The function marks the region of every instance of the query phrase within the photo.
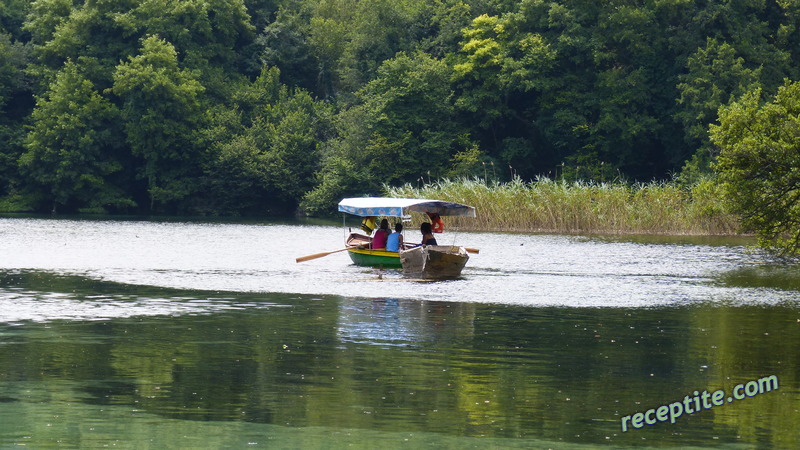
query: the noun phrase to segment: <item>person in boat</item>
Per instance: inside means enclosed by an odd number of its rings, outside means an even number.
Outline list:
[[[387,244],[388,236],[390,235],[389,224],[387,219],[383,219],[380,224],[379,229],[375,233],[372,240],[372,249],[385,249]]]
[[[395,232],[389,235],[387,239],[386,250],[393,252],[399,252],[399,250],[403,244],[403,236],[402,234],[403,226],[401,222],[397,222],[395,226]]]
[[[422,240],[421,245],[425,246],[426,245],[438,245],[437,242],[432,233],[432,229],[431,224],[427,222],[423,222],[420,227],[420,231],[422,234]]]
[[[426,212],[431,221],[432,231],[434,233],[443,233],[444,229],[444,224],[439,214],[436,213]]]

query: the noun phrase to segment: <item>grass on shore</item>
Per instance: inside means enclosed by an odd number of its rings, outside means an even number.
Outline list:
[[[739,233],[739,224],[736,216],[726,211],[721,191],[712,180],[701,181],[689,189],[670,182],[639,183],[631,185],[623,183],[597,183],[556,181],[544,178],[528,183],[517,178],[507,183],[486,182],[480,179],[443,180],[417,188],[407,184],[402,187],[386,187],[388,195],[396,197],[419,198],[434,198],[461,203],[476,207],[477,218],[446,218],[448,224],[461,230],[486,231],[576,233],[621,234],[722,235],[731,235]]]

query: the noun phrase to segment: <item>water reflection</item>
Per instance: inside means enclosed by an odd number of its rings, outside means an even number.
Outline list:
[[[266,300],[264,294],[254,294],[247,296],[247,303],[223,293],[189,291],[142,286],[133,286],[97,280],[76,275],[66,275],[47,272],[18,270],[0,271],[0,323],[19,323],[27,321],[82,320],[100,321],[117,318],[162,315],[208,314],[218,311],[247,308],[277,307],[282,306]]]
[[[126,298],[115,307],[138,311],[138,303],[150,305],[148,314],[102,314],[89,320],[57,319],[0,325],[0,447],[24,444],[35,447],[54,445],[87,446],[149,442],[156,422],[164,434],[191,430],[195,435],[169,442],[173,445],[216,441],[222,430],[247,430],[248,441],[264,446],[276,439],[310,448],[327,447],[331,434],[346,433],[348,441],[396,446],[421,435],[452,449],[471,444],[471,438],[489,438],[496,447],[586,445],[695,445],[754,444],[782,447],[798,440],[798,357],[800,353],[800,309],[794,306],[738,307],[711,304],[664,308],[541,308],[395,299],[239,294],[145,288],[140,299],[132,287],[78,279],[14,273],[10,289],[39,298],[47,297],[42,285],[70,287],[70,292],[59,292],[88,307],[114,297]],[[621,433],[620,417],[681,399],[694,390],[732,389],[735,384],[773,374],[780,378],[780,391],[633,432]],[[218,296],[225,309],[196,302]],[[182,307],[162,307],[159,297]],[[310,430],[302,439],[292,429]]]
[[[721,285],[736,287],[745,287],[750,288],[754,287],[771,289],[794,292],[800,291],[800,269],[797,265],[783,264],[760,264],[756,265],[749,265],[735,268],[720,274],[718,280]]]
[[[464,234],[470,245],[483,250],[471,260],[462,281],[415,284],[392,272],[380,274],[351,265],[344,254],[296,265],[294,257],[340,246],[332,227],[255,224],[112,222],[0,219],[0,418],[0,447],[211,447],[370,448],[381,447],[498,448],[684,447],[691,446],[792,448],[797,441],[800,338],[800,273],[791,267],[764,263],[762,256],[745,251],[742,243],[557,236]],[[696,390],[724,390],[772,374],[780,379],[780,390],[623,434],[620,418],[681,399]],[[296,235],[308,236],[299,250]]]
[[[424,343],[452,340],[472,333],[474,317],[475,305],[466,303],[416,301],[390,298],[348,302],[341,302],[339,307],[337,335],[342,342],[411,347]]]

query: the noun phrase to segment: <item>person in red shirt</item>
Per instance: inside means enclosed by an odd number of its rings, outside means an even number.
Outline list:
[[[383,219],[380,224],[380,226],[373,237],[372,244],[372,249],[385,249],[386,247],[387,239],[390,233],[388,219]]]

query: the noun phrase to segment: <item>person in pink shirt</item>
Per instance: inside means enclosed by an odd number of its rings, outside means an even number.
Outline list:
[[[372,244],[372,249],[385,249],[386,247],[387,239],[390,233],[388,219],[383,219],[380,224],[380,226],[373,237]]]

